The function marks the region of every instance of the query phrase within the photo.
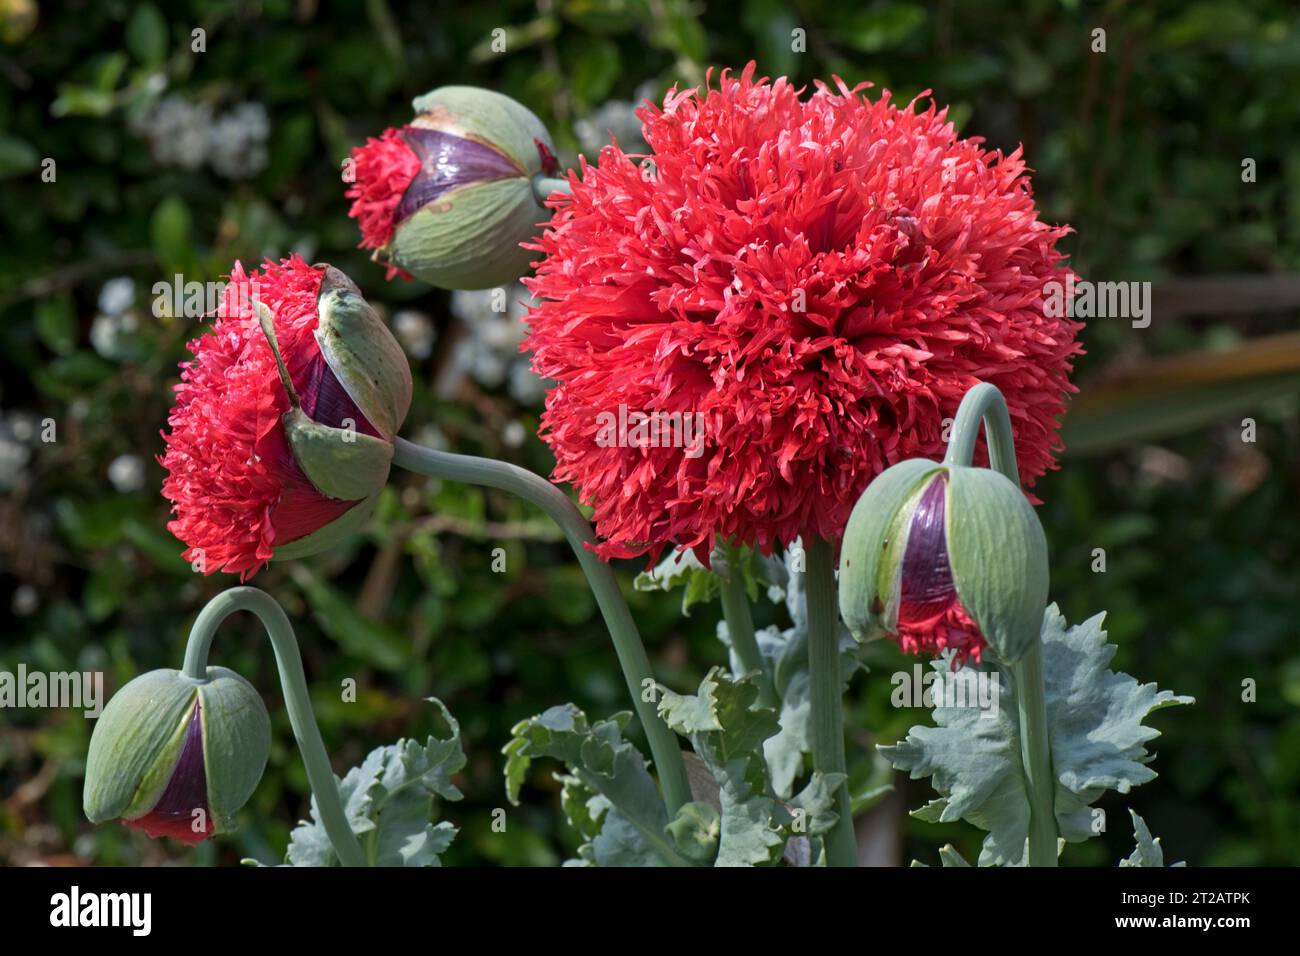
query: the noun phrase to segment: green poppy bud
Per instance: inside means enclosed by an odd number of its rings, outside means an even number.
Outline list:
[[[913,459],[888,468],[867,487],[851,514],[842,543],[839,584],[840,609],[847,625],[860,641],[890,635],[908,653],[954,651],[955,662],[980,658],[985,646],[991,646],[1003,663],[1015,663],[1038,638],[1049,578],[1045,536],[1032,506],[1018,487],[998,471]]]
[[[137,677],[119,690],[98,719],[90,742],[83,796],[84,813],[93,824],[117,818],[153,837],[166,836],[194,845],[214,833],[234,830],[234,817],[256,788],[267,762],[270,746],[270,720],[260,695],[243,677],[223,667],[208,667],[205,681],[194,681],[176,670],[158,669]]]
[[[401,272],[447,289],[478,289],[506,285],[526,272],[533,254],[519,246],[537,234],[539,225],[551,216],[534,187],[534,177],[554,176],[557,168],[550,136],[538,117],[513,99],[488,89],[447,85],[414,100],[415,118],[409,125],[389,131],[352,152],[349,197],[355,200],[349,215],[359,220],[363,247],[374,249],[374,260],[389,267],[389,277]]]

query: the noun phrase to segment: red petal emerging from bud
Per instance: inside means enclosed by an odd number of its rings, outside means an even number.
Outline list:
[[[128,826],[142,830],[152,838],[167,836],[193,846],[210,836],[214,829],[207,802],[207,786],[203,747],[201,703],[196,699],[181,752],[166,788],[155,806],[148,814],[133,820],[124,821]],[[196,811],[202,811],[201,816],[196,817]]]
[[[338,428],[350,417],[357,431],[376,436],[377,431],[349,397],[327,365],[313,334],[318,324],[317,296],[323,272],[295,256],[278,264],[268,261],[262,271],[249,274],[236,262],[212,331],[188,343],[195,359],[183,368],[169,422],[166,453],[160,460],[169,473],[162,488],[176,515],[168,529],[188,546],[183,555],[206,573],[221,570],[248,578],[273,556],[275,547],[299,539],[344,514],[356,503],[328,498],[312,487],[288,446],[281,423],[290,401],[279,379],[275,361],[252,307],[254,296],[271,309],[281,352],[306,414],[322,424]]]
[[[953,669],[970,657],[978,663],[986,643],[977,626],[962,606],[954,584],[946,540],[946,476],[940,472],[924,489],[911,516],[901,571],[901,590],[896,639],[905,652],[937,654],[948,648],[954,649]]]
[[[396,211],[407,189],[421,168],[420,160],[403,136],[409,127],[385,130],[380,139],[370,138],[365,145],[352,150],[354,181],[345,195],[354,201],[348,215],[358,221],[363,236],[359,247],[377,249],[387,244],[395,228]]]

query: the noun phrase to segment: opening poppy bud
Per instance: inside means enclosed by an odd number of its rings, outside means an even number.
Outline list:
[[[190,680],[177,670],[159,668],[127,683],[110,701],[95,725],[90,744],[83,795],[84,813],[93,824],[118,819],[155,837],[166,836],[194,845],[213,834],[235,829],[234,816],[255,790],[266,765],[270,747],[270,720],[260,695],[243,677],[223,667],[208,667],[205,681]]]
[[[168,526],[189,547],[183,555],[205,574],[221,569],[247,579],[272,558],[294,558],[324,550],[355,531],[367,520],[386,481],[398,431],[409,408],[413,388],[409,367],[399,344],[350,279],[329,265],[310,266],[296,256],[249,275],[236,263],[213,332],[189,344],[196,358],[183,370],[162,463],[169,473],[162,489],[177,516]]]
[[[416,119],[352,151],[352,184],[345,194],[354,201],[349,213],[361,226],[363,248],[374,249],[373,260],[389,267],[388,277],[402,273],[446,289],[479,289],[505,285],[526,273],[532,254],[519,246],[536,235],[538,223],[550,218],[534,189],[534,176],[554,176],[557,166],[549,133],[533,113],[508,96],[475,87],[450,86],[437,89],[413,101]]]
[[[854,507],[842,543],[839,585],[840,609],[847,625],[860,641],[889,635],[908,653],[954,651],[953,667],[972,659],[978,663],[989,646],[1005,664],[1017,661],[1037,638],[1049,587],[1045,536],[1032,506],[1018,487],[1003,475],[990,469],[948,465],[915,458],[889,468],[869,485]]]

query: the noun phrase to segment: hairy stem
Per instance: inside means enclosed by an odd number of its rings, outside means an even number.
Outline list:
[[[824,774],[846,774],[842,707],[838,615],[832,548],[829,543],[819,538],[805,543],[806,563],[805,585],[811,694],[812,750],[814,768]],[[841,782],[834,793],[838,820],[825,837],[827,863],[831,866],[850,867],[857,865],[857,849],[847,782]]]
[[[587,577],[608,628],[636,711],[647,737],[670,817],[691,798],[683,758],[675,735],[659,716],[654,701],[658,693],[646,693],[655,686],[648,657],[636,626],[609,565],[588,546],[596,543],[589,522],[559,488],[537,474],[512,464],[479,457],[435,451],[398,438],[393,463],[423,475],[500,489],[515,494],[540,508],[561,527]]]
[[[290,722],[302,757],[321,821],[339,860],[345,866],[366,867],[367,859],[346,817],[335,778],[312,710],[298,646],[291,623],[278,603],[265,592],[253,587],[234,587],[216,596],[200,612],[191,630],[184,657],[183,672],[190,680],[207,681],[207,662],[212,641],[219,626],[229,615],[242,610],[251,611],[261,621],[273,647]]]

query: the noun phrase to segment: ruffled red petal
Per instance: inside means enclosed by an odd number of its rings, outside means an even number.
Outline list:
[[[923,618],[904,620],[901,615],[894,638],[905,653],[914,654],[926,653],[936,657],[949,648],[955,652],[951,662],[951,669],[956,670],[968,660],[980,663],[984,648],[988,646],[977,625],[955,597],[942,612]]]
[[[972,385],[987,380],[1003,391],[1011,413],[1022,477],[1028,485],[1052,466],[1079,324],[1043,315],[1043,283],[1067,277],[1055,244],[1069,229],[1040,222],[1019,148],[1008,156],[958,137],[944,109],[894,106],[887,91],[874,101],[837,80],[834,89],[820,82],[807,100],[785,79],[755,79],[751,63],[739,77],[723,71],[718,88],[668,93],[661,107],[640,111],[654,172],[613,144],[572,178],[572,196],[552,196],[556,214],[535,248],[546,256],[525,282],[540,302],[528,317],[534,369],[556,383],[548,395],[542,433],[557,458],[556,479],[572,482],[593,511],[603,556],[656,556],[668,545],[689,547],[705,558],[717,535],[769,550],[799,536],[837,539],[861,490],[884,468],[908,457],[943,457],[943,424]],[[632,410],[705,414],[704,452],[692,457],[681,447],[620,447],[597,443],[599,413]]]
[[[406,127],[388,129],[378,138],[369,138],[365,144],[352,150],[354,181],[344,195],[353,201],[348,215],[357,220],[362,234],[361,248],[377,249],[387,245],[394,231],[396,211],[407,189],[421,167],[419,159],[403,137]],[[390,270],[389,278],[399,270]]]

